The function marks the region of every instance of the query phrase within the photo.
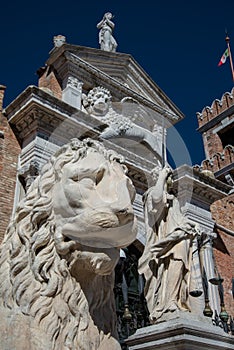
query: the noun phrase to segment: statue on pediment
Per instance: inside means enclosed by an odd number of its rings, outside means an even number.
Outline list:
[[[117,43],[112,34],[113,31],[115,26],[113,22],[111,20],[113,17],[112,13],[108,12],[106,13],[105,13],[102,20],[97,24],[97,28],[100,29],[99,36],[99,42],[101,50],[112,52],[115,52],[117,47]]]
[[[144,196],[144,203],[146,234],[146,243],[143,254],[139,261],[139,273],[144,275],[146,281],[145,288],[145,295],[150,315],[150,319],[152,323],[156,323],[162,316],[170,318],[170,314],[176,311],[190,311],[189,298],[189,291],[192,254],[192,245],[196,236],[201,233],[197,225],[184,216],[181,210],[179,201],[173,192],[172,169],[167,165],[162,169],[155,168],[153,172],[155,184],[147,190]]]

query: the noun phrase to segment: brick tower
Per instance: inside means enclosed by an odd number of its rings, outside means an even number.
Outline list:
[[[215,226],[217,237],[214,241],[214,253],[217,267],[217,271],[223,279],[224,297],[226,309],[229,314],[234,315],[233,295],[234,291],[234,219],[233,215],[234,209],[234,88],[229,92],[224,93],[220,100],[215,99],[210,107],[205,107],[201,113],[197,113],[199,127],[198,131],[202,134],[206,159],[201,163],[200,171],[210,173],[217,179],[231,186],[229,194],[222,199],[215,201],[211,206],[211,211],[213,218],[216,222]]]

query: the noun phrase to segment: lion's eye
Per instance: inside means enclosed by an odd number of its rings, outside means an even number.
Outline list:
[[[80,179],[78,174],[75,175],[70,178],[75,182],[78,182]]]
[[[78,186],[83,186],[88,188],[92,188],[95,183],[96,179],[91,175],[92,176],[81,174],[75,174],[77,175],[73,175],[70,179],[74,182],[78,183],[80,185]]]

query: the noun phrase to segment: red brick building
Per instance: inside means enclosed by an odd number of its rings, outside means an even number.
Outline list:
[[[20,147],[12,130],[7,120],[3,114],[3,104],[4,94],[6,87],[0,84],[0,177],[1,181],[0,190],[0,211],[1,215],[0,236],[0,242],[2,240],[10,219],[14,203],[15,188],[16,182],[18,157],[20,153]]]
[[[205,171],[211,171],[217,179],[232,186],[233,188],[226,197],[215,202],[211,206],[211,212],[214,220],[217,237],[214,241],[214,253],[218,272],[224,280],[223,283],[226,309],[229,314],[234,315],[233,291],[234,271],[234,87],[231,92],[224,93],[220,100],[215,99],[210,107],[205,107],[201,113],[197,113],[199,127],[198,130],[202,134],[206,158],[201,165],[200,170]]]

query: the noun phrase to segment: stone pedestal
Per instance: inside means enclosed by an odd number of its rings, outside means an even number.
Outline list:
[[[82,84],[83,85],[84,84],[77,79],[73,77],[68,77],[67,84],[65,88],[62,93],[62,100],[74,107],[78,109],[82,108],[81,107]]]
[[[191,317],[183,318],[179,317],[161,323],[138,329],[135,334],[129,337],[126,342],[130,350],[185,350],[202,350],[200,349],[219,350],[234,349],[234,336],[227,334],[219,327],[213,325],[202,319],[195,319]]]

